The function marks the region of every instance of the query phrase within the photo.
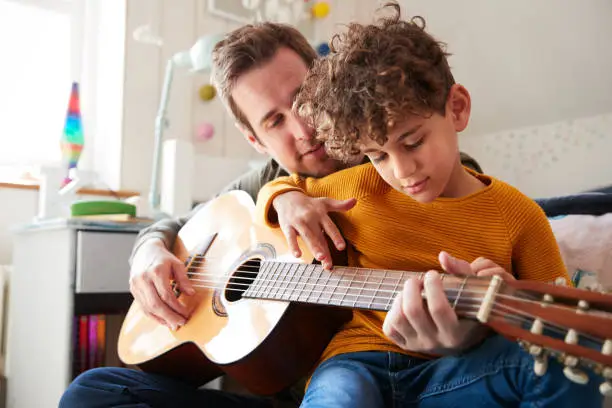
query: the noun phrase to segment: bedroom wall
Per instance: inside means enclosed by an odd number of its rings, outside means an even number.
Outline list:
[[[460,147],[478,159],[484,171],[512,184],[528,195],[536,198],[570,194],[612,185],[612,164],[609,157],[612,147],[612,113],[602,115],[559,121],[540,126],[529,126],[479,135],[472,135],[460,138]]]
[[[408,12],[425,16],[432,33],[447,43],[447,49],[452,54],[449,58],[456,80],[467,87],[472,97],[472,116],[468,128],[460,137],[461,147],[478,159],[486,171],[513,184],[529,195],[539,197],[574,193],[612,184],[612,162],[607,158],[612,146],[612,66],[612,49],[603,43],[602,38],[612,38],[612,26],[608,23],[612,14],[612,2],[605,0],[578,2],[571,0],[545,0],[534,2],[526,0],[495,2],[476,0],[457,2],[411,0],[401,2]]]

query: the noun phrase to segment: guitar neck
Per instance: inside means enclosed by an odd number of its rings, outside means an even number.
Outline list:
[[[270,261],[262,261],[259,273],[248,289],[244,292],[243,297],[345,307],[370,310],[389,311],[394,299],[403,288],[404,282],[409,278],[423,279],[424,272],[415,272],[347,267],[334,267],[332,271],[324,270],[321,265]],[[464,277],[442,274],[442,282],[446,296],[453,306],[470,304],[478,306],[484,297],[486,285],[481,278]],[[474,280],[478,280],[478,290],[471,289]]]

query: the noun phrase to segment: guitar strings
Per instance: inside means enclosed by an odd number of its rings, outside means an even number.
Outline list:
[[[295,291],[298,285],[305,286],[299,290],[303,293],[299,293],[297,299],[306,291],[312,292],[316,286],[326,286],[330,281],[333,283],[339,283],[343,278],[347,280],[350,279],[350,284],[359,283],[363,284],[363,288],[356,288],[349,286],[336,286],[336,289],[347,289],[344,295],[353,297],[364,296],[363,291],[386,292],[396,296],[397,292],[392,290],[368,288],[364,284],[372,284],[382,286],[394,285],[396,283],[372,282],[354,280],[353,278],[357,276],[357,270],[362,270],[369,273],[370,278],[372,270],[367,268],[351,267],[347,270],[353,274],[346,274],[346,269],[340,273],[339,278],[335,280],[328,277],[325,283],[318,283],[318,278],[316,283],[304,282],[299,282],[300,276],[297,281],[293,282],[296,273],[287,279],[287,275],[292,271],[292,266],[320,268],[320,265],[293,262],[291,263],[282,263],[285,265],[292,264],[283,279],[269,279],[257,278],[257,274],[276,273],[280,264],[274,265],[268,270],[261,271],[261,266],[244,264],[235,271],[244,274],[256,275],[253,277],[232,276],[233,283],[227,282],[228,284],[250,286],[248,283],[239,283],[234,281],[238,279],[254,282],[256,278],[258,282],[268,283],[272,282],[272,287],[268,286],[264,288],[265,290],[276,289],[276,294],[282,290],[283,296],[288,287],[276,287],[275,284],[289,285],[293,284],[296,286],[290,290]],[[204,266],[189,267],[189,275],[199,275],[203,277],[211,276],[216,277],[210,273],[195,272],[192,270],[209,270],[205,264]],[[471,282],[471,286],[483,287],[485,289],[489,287],[489,280],[480,279],[468,276]],[[540,306],[541,302],[537,298],[521,290],[521,295],[537,300],[523,299],[526,302],[534,303]],[[536,319],[533,315],[521,312],[506,305],[498,305],[509,311],[526,315],[531,319]],[[442,278],[448,276],[456,281],[459,286],[465,279],[465,277],[442,274]],[[461,292],[481,295],[487,291],[472,290],[462,287]],[[547,307],[553,307],[567,311],[574,309],[567,306],[562,306],[555,304],[547,304]],[[540,318],[551,327],[554,327],[556,332],[561,333],[566,332],[562,328]],[[602,341],[582,332],[582,336],[599,344]],[[417,275],[421,278],[424,274],[419,272],[409,272],[388,270],[388,272],[395,273],[401,272]],[[516,299],[516,297],[499,293],[495,296],[510,299]],[[384,277],[379,277],[382,279],[397,279],[392,277],[387,276],[387,270],[378,270],[384,273]],[[445,288],[445,292],[459,292],[461,289]],[[349,289],[361,291],[359,295],[351,294],[348,293]],[[335,267],[335,270],[342,270],[343,266]],[[311,270],[307,279],[313,278]],[[204,263],[204,257],[202,261],[195,261],[198,263]],[[353,300],[353,305],[357,304],[357,300]],[[326,292],[320,290],[319,299],[321,294]],[[389,307],[389,301],[384,305]],[[389,300],[387,297],[381,300]],[[398,287],[401,280],[398,280]],[[475,298],[476,301],[481,298]],[[307,287],[312,285],[312,288]],[[371,295],[364,295],[369,297]],[[205,258],[210,260],[211,258]]]
[[[326,287],[330,283],[339,283],[345,279],[351,279],[350,284],[363,284],[363,288],[355,288],[351,286],[336,286],[336,289],[347,289],[360,290],[375,291],[389,293],[395,296],[397,292],[395,290],[366,288],[365,284],[371,284],[383,286],[395,285],[395,283],[375,282],[370,282],[358,280],[354,280],[350,277],[358,274],[349,275],[342,273],[337,280],[330,278],[321,283],[317,282],[313,283],[296,281],[292,282],[293,275],[288,281],[284,278],[280,281],[279,279],[256,277],[261,271],[255,270],[238,269],[235,271],[256,276],[252,278],[250,277],[232,276],[230,280],[237,280],[235,279],[247,280],[251,282],[255,281],[265,283],[295,284],[298,285],[300,284],[314,286],[322,286]],[[489,281],[482,278],[472,277],[468,276],[473,286],[478,286],[483,288],[481,293],[485,293],[489,286]],[[569,306],[554,304],[548,304],[545,306],[559,309],[567,311],[575,310]],[[529,298],[521,299],[526,302],[541,305],[542,302],[533,296],[525,296]],[[211,276],[216,276],[210,272],[187,272],[191,275],[199,275],[204,277]],[[498,293],[495,296],[507,299],[516,299],[515,296]],[[455,276],[450,279],[456,279],[459,286],[466,277]],[[198,267],[198,269],[208,271],[208,267]],[[401,280],[398,280],[397,285],[401,284]],[[525,295],[527,292],[521,292],[521,295]],[[450,276],[443,273],[442,276]],[[270,272],[265,270],[263,273]],[[300,266],[305,264],[296,264]],[[413,274],[421,274],[417,272]],[[308,278],[312,278],[311,274]],[[464,288],[464,292],[468,289]],[[305,288],[300,290],[306,290]],[[252,267],[257,269],[257,267]]]
[[[378,278],[385,280],[388,279],[398,280],[398,278],[386,274],[389,273],[402,274],[406,273],[421,280],[425,272],[412,272],[396,270],[377,269],[373,269],[357,267],[336,266],[330,271],[326,270],[323,272],[330,273],[340,271],[340,278],[350,278],[352,283],[362,283],[366,284],[370,282],[355,280],[351,278],[357,276],[357,271],[369,272],[374,271],[382,272],[384,276]],[[440,273],[442,281],[454,280],[457,284],[461,285],[466,277],[469,278],[471,283],[481,285],[488,288],[491,279],[481,277],[465,275],[455,275],[447,273]],[[252,274],[257,275],[262,273],[260,266],[242,265],[235,271],[245,274]],[[204,266],[190,267],[187,272],[191,275],[210,275],[209,269],[207,265]],[[521,291],[522,297],[532,299],[537,303],[539,303],[538,297],[527,292]],[[288,264],[307,267],[312,266],[319,267],[321,266],[313,264],[291,263],[287,262],[282,264]],[[376,278],[371,273],[365,278]],[[199,272],[192,272],[196,270],[201,270],[208,271],[203,273]],[[345,274],[347,268],[349,272],[353,272],[352,275]],[[392,285],[396,283],[381,283],[384,285]],[[291,267],[286,273],[285,276],[291,271]],[[312,271],[308,278],[312,278]],[[374,284],[378,284],[380,282],[371,282]],[[330,280],[329,278],[326,282],[327,284]],[[270,270],[262,272],[270,272]],[[402,282],[400,277],[399,282]]]
[[[397,293],[392,291],[392,296],[374,296],[371,301],[358,302],[357,300],[350,299],[346,299],[347,296],[356,297],[361,296],[356,294],[349,294],[348,291],[345,293],[331,293],[328,301],[332,301],[335,296],[341,296],[340,302],[350,302],[345,304],[348,306],[352,303],[354,308],[358,303],[367,304],[371,306],[376,305],[384,310],[390,306]],[[293,296],[289,296],[288,299],[281,299],[287,288],[283,289],[280,300],[295,301],[299,301],[301,295],[307,291],[311,293],[307,295],[306,300],[313,294],[319,295],[316,300],[320,300],[322,294],[327,293],[322,290],[314,291],[304,288],[300,289],[297,298],[293,299]],[[198,286],[213,289],[221,289],[226,282],[223,279],[217,280],[195,279],[195,281],[205,283],[210,283],[214,286]],[[501,304],[494,305],[509,312],[523,315],[535,320],[534,316],[507,305]],[[545,322],[550,326],[556,328],[558,333],[562,333],[566,331],[557,325],[545,319],[539,319],[543,322]],[[479,302],[484,298],[480,297],[469,297],[465,298],[459,298],[458,304],[463,301],[474,301]],[[582,332],[582,336],[600,344],[601,339]],[[471,290],[463,288],[462,292],[465,293],[482,295],[485,291]],[[461,288],[444,288],[445,293],[461,292]],[[268,287],[262,289],[265,290],[278,289],[273,296],[277,296],[282,288],[274,286]],[[243,283],[233,282],[228,285],[251,287],[249,283]],[[230,290],[244,293],[246,290],[240,289],[226,288]],[[502,296],[508,298],[514,298],[508,295],[498,294],[496,296]],[[526,319],[522,322],[532,323]],[[222,286],[214,285],[222,282]],[[339,287],[342,288],[351,288],[349,287]],[[374,302],[375,299],[380,302]]]
[[[507,319],[511,319],[519,322],[521,325],[526,324],[531,324],[535,318],[527,313],[509,306],[497,303],[491,311],[491,315]],[[480,304],[466,304],[466,302],[479,302],[482,298],[466,298],[464,299],[460,299],[455,309],[467,317],[476,317],[478,313],[463,313],[462,310],[466,308],[480,308]],[[544,319],[540,319],[547,328],[557,334],[563,335],[567,331],[561,327]],[[587,334],[581,332],[581,336],[601,346],[603,343],[603,339]],[[193,287],[208,289],[221,289],[221,286],[212,285],[203,285],[197,284]],[[243,289],[225,288],[226,291],[245,293]],[[503,313],[498,308],[503,309],[514,314]],[[327,304],[331,306],[340,306],[342,305]],[[291,300],[289,299],[285,301],[300,301],[298,300]],[[387,307],[387,302],[383,304]],[[262,298],[263,301],[268,299]],[[256,300],[257,298],[252,298]]]

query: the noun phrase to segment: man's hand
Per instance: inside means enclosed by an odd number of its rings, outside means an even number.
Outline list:
[[[400,347],[406,350],[421,352],[441,354],[450,354],[467,348],[479,342],[487,332],[487,328],[479,323],[459,318],[445,295],[439,273],[435,271],[429,271],[422,281],[415,278],[406,281],[403,289],[394,300],[392,307],[386,317],[383,327],[383,332]],[[459,275],[487,276],[498,275],[507,281],[515,278],[492,261],[484,258],[479,258],[470,264],[466,261],[455,258],[445,252],[440,252],[439,260],[443,270],[448,273]],[[426,300],[421,296],[424,292]]]
[[[331,255],[324,234],[329,236],[337,249],[341,251],[346,247],[345,242],[339,230],[329,216],[328,212],[348,211],[356,204],[355,198],[341,201],[328,198],[313,198],[297,191],[291,191],[279,195],[274,199],[272,204],[277,214],[280,227],[287,240],[290,249],[296,258],[302,255],[297,242],[297,235],[301,236],[315,257],[325,269],[331,269],[332,265]]]
[[[185,265],[167,249],[162,241],[158,239],[150,239],[141,245],[134,256],[130,273],[130,290],[135,299],[141,306],[146,315],[167,326],[174,330],[178,327],[184,325],[189,316],[186,307],[178,301],[172,290],[170,282],[173,278],[182,292],[188,295],[196,293],[187,277]]]

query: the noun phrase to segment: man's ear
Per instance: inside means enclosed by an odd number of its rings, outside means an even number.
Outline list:
[[[243,135],[248,143],[260,154],[267,154],[267,150],[263,144],[259,140],[252,131],[247,128],[241,124],[236,122],[235,125]]]
[[[448,96],[446,108],[447,112],[447,116],[450,115],[450,119],[452,120],[454,127],[457,132],[461,132],[467,127],[471,112],[471,98],[469,93],[465,87],[459,84],[454,84],[451,88]]]

